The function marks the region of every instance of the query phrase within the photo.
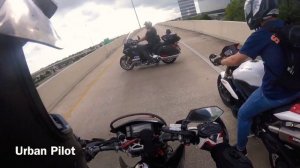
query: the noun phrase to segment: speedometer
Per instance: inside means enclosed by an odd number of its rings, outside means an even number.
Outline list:
[[[144,123],[142,124],[137,124],[131,125],[131,130],[133,138],[134,137],[138,136],[138,135],[141,131],[146,129],[150,130],[154,130],[152,128],[152,124],[150,123]]]

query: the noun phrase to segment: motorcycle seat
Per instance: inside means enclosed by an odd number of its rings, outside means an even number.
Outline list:
[[[276,108],[272,109],[266,112],[269,114],[274,114],[286,111],[289,111],[292,106],[297,103],[300,103],[300,98],[297,98],[297,99],[290,103]]]

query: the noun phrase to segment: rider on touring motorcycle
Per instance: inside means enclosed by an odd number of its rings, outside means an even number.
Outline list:
[[[268,30],[272,29],[284,27],[284,21],[277,18],[279,13],[277,1],[271,0],[246,0],[244,7],[245,16],[248,25],[251,30],[256,30],[248,38],[241,49],[235,54],[226,58],[218,57],[212,61],[215,65],[238,66],[249,58],[254,59],[260,55],[264,63],[264,67],[265,73],[263,78],[261,87],[254,91],[244,104],[241,107],[238,112],[238,129],[237,133],[238,141],[236,147],[237,150],[247,154],[246,145],[248,140],[247,137],[249,134],[252,123],[252,119],[257,115],[267,110],[287,104],[291,102],[300,96],[300,92],[287,90],[276,83],[280,75],[284,70],[284,54],[282,48],[272,40],[272,33]]]
[[[144,50],[143,49],[142,59],[147,60],[153,58],[149,55],[153,53],[155,48],[160,42],[160,38],[157,33],[157,30],[153,27],[151,22],[149,21],[145,22],[144,24],[147,31],[144,37],[143,37],[138,40],[139,42],[143,41],[147,41],[148,43],[147,45],[146,43]]]

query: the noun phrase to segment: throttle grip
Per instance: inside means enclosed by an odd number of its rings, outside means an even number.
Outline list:
[[[92,160],[97,154],[99,152],[94,151],[92,148],[88,148],[83,151],[85,151],[84,154],[85,152],[85,157],[87,161],[88,162]]]

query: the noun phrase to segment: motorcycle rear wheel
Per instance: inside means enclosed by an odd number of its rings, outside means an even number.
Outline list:
[[[227,107],[231,107],[233,104],[234,99],[233,98],[229,92],[224,86],[221,82],[222,77],[220,76],[222,75],[219,75],[217,81],[217,86],[219,94],[223,102]]]
[[[123,69],[128,71],[133,69],[134,68],[134,64],[132,62],[129,66],[128,63],[128,61],[131,61],[127,59],[131,59],[129,57],[124,55],[124,57],[123,55],[120,59],[120,65],[122,69],[123,67]]]

